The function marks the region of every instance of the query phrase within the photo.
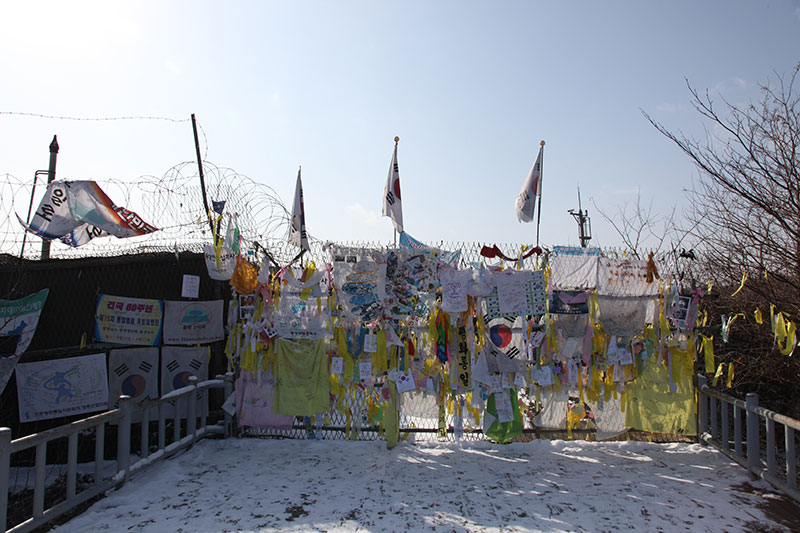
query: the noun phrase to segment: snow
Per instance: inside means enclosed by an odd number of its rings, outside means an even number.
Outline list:
[[[775,497],[763,482],[753,480],[747,471],[713,449],[695,444],[625,442],[539,441],[499,445],[488,442],[450,443],[402,443],[388,451],[384,442],[245,439],[204,440],[186,452],[140,472],[119,490],[113,491],[82,514],[52,531],[62,532],[107,531],[178,532],[265,531],[599,531],[790,531],[764,513],[764,499]]]

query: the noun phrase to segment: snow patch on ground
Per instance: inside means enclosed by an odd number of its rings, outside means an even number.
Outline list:
[[[469,531],[502,532],[571,531],[614,532],[621,530],[652,531],[791,531],[763,512],[763,499],[775,497],[766,484],[754,480],[744,469],[709,447],[692,444],[663,444],[632,442],[539,441],[499,445],[488,442],[452,443],[403,443],[388,451],[384,442],[230,439],[204,440],[185,453],[143,471],[81,515],[52,531],[62,532],[105,531],[180,532],[266,531]]]

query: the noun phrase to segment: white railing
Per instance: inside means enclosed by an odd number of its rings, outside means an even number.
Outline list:
[[[0,531],[19,533],[30,532],[111,488],[122,484],[135,472],[191,446],[199,439],[214,435],[229,436],[233,419],[226,413],[223,422],[212,425],[207,425],[208,393],[209,389],[223,389],[226,399],[233,391],[233,374],[229,374],[201,382],[194,377],[190,378],[190,385],[169,393],[160,398],[135,404],[126,396],[120,397],[118,408],[39,433],[12,440],[10,428],[0,428]],[[12,454],[35,449],[33,502],[28,518],[7,530],[9,483]],[[46,459],[48,443],[67,438],[66,491],[64,501],[46,508],[45,494],[46,484]],[[94,477],[91,486],[78,492],[78,447],[79,437],[94,441]],[[105,435],[107,425],[117,425],[117,445],[114,470],[109,472],[104,468],[106,457]],[[140,427],[139,455],[131,454],[132,426]],[[157,442],[151,446],[151,422],[157,422]],[[172,421],[172,436],[168,435],[167,421]],[[171,416],[167,417],[167,410],[171,410]]]
[[[709,387],[704,376],[698,374],[698,436],[701,441],[710,444],[778,489],[800,503],[800,492],[798,488],[798,452],[796,431],[800,431],[800,421],[758,406],[758,396],[754,393],[747,394],[745,401],[726,395]],[[765,427],[763,454],[761,427]],[[782,428],[783,442],[777,436]],[[779,458],[783,464],[779,469]]]

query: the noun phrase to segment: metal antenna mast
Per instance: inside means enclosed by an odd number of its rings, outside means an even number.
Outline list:
[[[591,240],[591,222],[588,214],[588,210],[582,210],[580,190],[578,186],[578,195],[579,207],[577,211],[573,209],[568,210],[568,213],[574,217],[578,225],[579,237],[581,243],[581,247],[587,247],[588,242]]]

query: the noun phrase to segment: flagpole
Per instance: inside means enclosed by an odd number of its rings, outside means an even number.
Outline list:
[[[540,143],[541,149],[540,147],[542,157],[540,161],[539,180],[538,186],[539,190],[538,208],[537,219],[536,244],[537,248],[539,245],[540,224],[541,214],[542,187],[543,175],[543,148],[545,144],[545,140],[541,140]]]
[[[394,242],[394,247],[397,248],[397,232],[396,228],[393,228]],[[399,136],[395,136],[394,140],[395,142],[395,153],[400,140]]]

